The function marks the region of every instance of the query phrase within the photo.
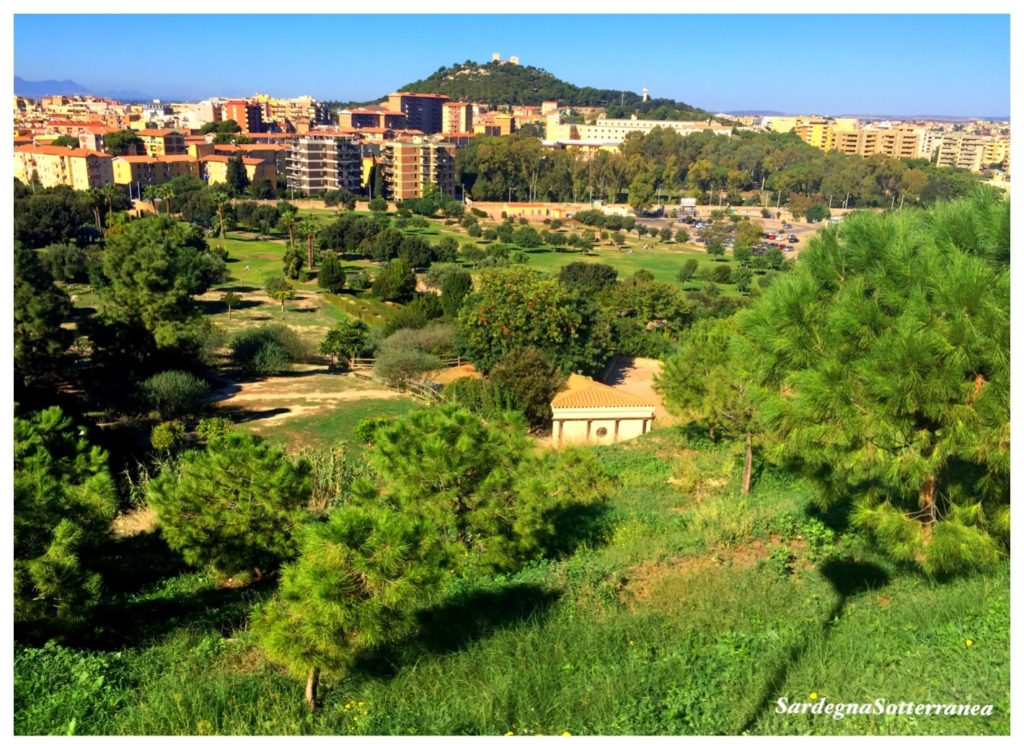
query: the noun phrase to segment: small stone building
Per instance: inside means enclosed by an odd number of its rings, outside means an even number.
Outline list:
[[[554,445],[590,443],[595,444],[608,444],[634,438],[650,431],[653,425],[655,406],[652,402],[576,374],[570,376],[566,388],[555,396],[551,404],[553,417],[552,426],[552,441]]]

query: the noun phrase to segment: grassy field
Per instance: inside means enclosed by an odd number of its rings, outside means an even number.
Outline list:
[[[97,639],[77,647],[15,648],[15,731],[19,734],[553,734],[876,733],[1007,734],[1009,717],[1009,569],[942,582],[930,581],[877,555],[864,539],[842,530],[843,515],[816,511],[809,483],[760,467],[750,496],[739,495],[741,450],[731,444],[713,444],[700,434],[673,428],[597,451],[607,470],[617,477],[618,488],[588,547],[562,558],[534,562],[513,575],[452,585],[443,602],[423,612],[418,635],[363,660],[347,679],[325,678],[322,709],[311,715],[303,707],[301,685],[264,660],[246,626],[246,616],[272,588],[225,589],[184,568],[150,535],[122,539],[107,558],[111,609],[96,622]],[[813,695],[837,702],[890,701],[992,703],[992,717],[822,716],[776,714],[774,700],[810,701]],[[328,433],[340,421],[317,424]]]

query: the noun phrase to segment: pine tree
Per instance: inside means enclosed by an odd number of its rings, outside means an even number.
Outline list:
[[[106,452],[89,444],[82,431],[56,406],[37,413],[30,419],[16,417],[14,423],[14,612],[16,621],[36,624],[47,623],[65,629],[80,623],[98,598],[101,576],[85,567],[82,560],[107,534],[118,504],[115,486],[109,471]]]
[[[655,385],[670,411],[686,421],[701,422],[707,426],[712,440],[719,432],[743,438],[745,455],[742,482],[743,493],[750,493],[755,438],[759,438],[760,428],[757,412],[758,389],[745,368],[745,353],[735,324],[731,318],[717,321],[706,320],[697,322],[687,333],[678,353],[665,362],[663,371],[656,378]]]
[[[765,421],[780,436],[776,454],[819,482],[824,503],[850,502],[853,523],[866,528],[897,558],[919,563],[930,574],[991,565],[1008,549],[1009,524],[1009,205],[999,197],[980,193],[969,200],[887,215],[856,214],[812,240],[793,272],[778,278],[741,320],[751,359],[765,385],[777,391],[765,404]]]
[[[308,523],[301,533],[299,559],[283,568],[279,594],[254,615],[254,628],[260,643],[270,658],[285,665],[297,678],[306,680],[305,699],[310,711],[316,708],[320,675],[324,671],[343,676],[361,652],[403,636],[413,628],[415,612],[442,580],[436,563],[425,550],[424,525],[392,510],[345,506],[333,511],[326,522]]]
[[[251,571],[258,577],[294,555],[293,528],[303,519],[303,509],[310,496],[309,465],[303,461],[292,462],[282,450],[244,432],[232,432],[199,450],[190,450],[183,455],[176,466],[150,481],[147,491],[148,500],[158,514],[162,532],[169,545],[180,553],[190,565],[209,567],[221,575],[230,576]]]

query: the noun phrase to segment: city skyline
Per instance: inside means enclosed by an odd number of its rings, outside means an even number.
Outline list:
[[[372,100],[455,62],[489,60],[492,52],[519,56],[523,64],[539,67],[574,85],[639,91],[646,86],[654,97],[671,98],[712,111],[761,110],[796,113],[926,116],[1006,117],[1009,113],[1009,17],[1005,15],[926,16],[746,15],[653,16],[496,16],[442,15],[428,16],[108,15],[104,16],[16,15],[14,74],[27,80],[70,79],[98,94],[129,90],[168,100],[197,100],[213,96],[247,96],[259,91],[284,96],[308,94],[322,100]],[[72,38],[75,33],[119,35],[146,34],[149,55],[129,60],[119,45],[52,45],[52,38]],[[380,37],[372,31],[387,23],[387,56],[380,54]],[[308,40],[299,49],[273,38],[294,39],[302,31]],[[262,34],[269,42],[225,44],[224,37],[252,41]],[[676,64],[666,65],[666,47],[675,49]],[[440,44],[437,34],[446,32],[454,40]],[[957,45],[947,43],[955,32]]]

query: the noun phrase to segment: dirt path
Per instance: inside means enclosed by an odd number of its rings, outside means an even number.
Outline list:
[[[369,381],[359,379],[350,375],[325,373],[322,367],[307,365],[297,370],[296,374],[243,383],[224,380],[226,386],[215,392],[214,399],[218,407],[260,413],[259,426],[274,426],[288,419],[312,415],[339,407],[348,401],[373,399],[380,400],[401,398],[404,394]]]
[[[660,360],[648,358],[636,358],[616,356],[601,381],[621,391],[649,400],[655,405],[655,417],[656,425],[673,424],[675,420],[664,406],[660,396],[653,387],[653,377],[661,370],[662,364]]]

